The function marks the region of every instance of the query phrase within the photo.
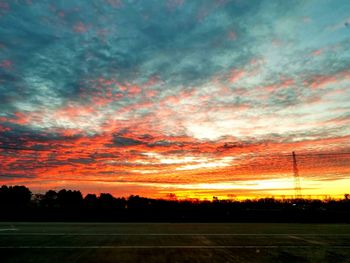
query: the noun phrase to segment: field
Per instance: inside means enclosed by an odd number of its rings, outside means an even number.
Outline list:
[[[51,262],[72,262],[144,262],[148,263],[165,262],[267,262],[350,262],[350,225],[282,224],[269,224],[185,223],[54,223],[0,223],[0,262]]]

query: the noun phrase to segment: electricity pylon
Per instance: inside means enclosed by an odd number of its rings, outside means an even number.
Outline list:
[[[293,150],[292,154],[293,160],[293,168],[294,178],[294,182],[295,198],[302,198],[301,187],[299,173],[297,165],[297,161],[295,152]]]

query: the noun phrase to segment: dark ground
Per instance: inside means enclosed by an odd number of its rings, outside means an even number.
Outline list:
[[[303,224],[213,223],[73,223],[0,223],[0,262],[39,262],[68,262],[72,263],[77,262],[153,262],[249,262],[350,262],[350,225],[344,224]]]

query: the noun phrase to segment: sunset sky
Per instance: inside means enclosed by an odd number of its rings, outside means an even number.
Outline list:
[[[49,189],[78,189],[85,193],[109,192],[117,196],[138,195],[163,198],[173,192],[180,198],[222,198],[294,195],[292,151],[296,152],[303,195],[342,195],[350,190],[350,0],[344,0],[264,0],[210,0],[88,0],[0,0],[0,185],[25,185],[35,192],[43,192]]]

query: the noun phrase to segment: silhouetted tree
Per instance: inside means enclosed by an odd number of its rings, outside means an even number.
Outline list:
[[[169,193],[166,195],[167,199],[175,201],[176,199],[177,201],[177,197],[175,193]]]
[[[8,187],[3,185],[0,189],[0,204],[4,206],[19,207],[27,206],[30,203],[32,194],[30,190],[27,187],[23,186],[12,186]]]
[[[77,207],[81,206],[83,198],[81,192],[79,191],[75,191],[63,189],[57,193],[57,200],[59,205],[64,208],[70,208]]]
[[[47,207],[54,207],[58,205],[57,202],[57,192],[53,191],[54,190],[49,190],[43,195],[41,201],[39,202],[42,206]]]
[[[92,208],[96,209],[98,206],[98,199],[96,195],[94,194],[87,194],[84,199],[83,202],[84,202],[84,206],[88,208]]]
[[[350,194],[345,194],[342,200],[329,199],[323,200],[293,199],[283,199],[265,198],[241,201],[233,200],[221,200],[215,197],[211,200],[200,201],[195,199],[183,200],[163,200],[146,198],[135,195],[126,198],[116,198],[108,193],[103,193],[98,197],[94,194],[87,194],[83,200],[81,192],[63,189],[58,192],[50,190],[43,194],[36,194],[33,199],[29,189],[23,186],[1,186],[0,191],[0,220],[12,221],[17,220],[40,220],[44,221],[57,220],[65,221],[74,220],[84,221],[88,220],[99,221],[204,221],[228,221],[259,222],[263,221],[274,222],[350,222]]]
[[[111,194],[107,193],[101,193],[98,199],[99,201],[100,206],[103,208],[111,208],[113,207],[115,203],[115,199]]]
[[[0,205],[2,206],[6,205],[9,201],[9,190],[7,186],[5,185],[3,185],[0,189]]]

